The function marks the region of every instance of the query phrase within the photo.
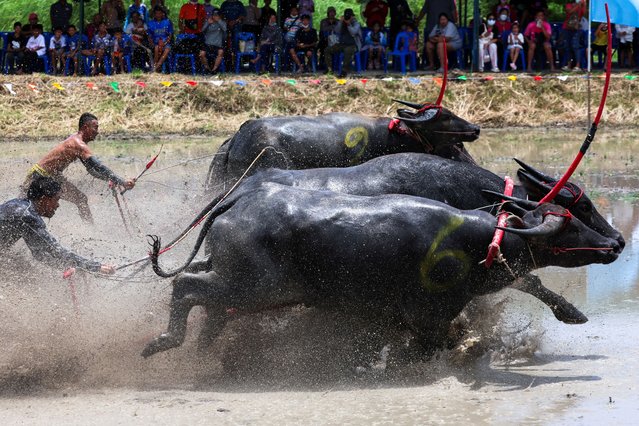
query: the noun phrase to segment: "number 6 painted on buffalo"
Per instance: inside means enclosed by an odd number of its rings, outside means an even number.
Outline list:
[[[445,238],[451,234],[464,223],[464,219],[457,217],[453,217],[448,224],[438,232],[425,257],[420,264],[420,278],[422,286],[431,293],[437,293],[445,291],[457,284],[460,281],[466,278],[470,268],[470,262],[466,253],[462,250],[444,250],[437,252],[438,248]],[[435,282],[430,278],[430,274],[439,262],[446,258],[452,258],[459,261],[461,269],[457,276],[453,276],[451,280],[442,282]]]

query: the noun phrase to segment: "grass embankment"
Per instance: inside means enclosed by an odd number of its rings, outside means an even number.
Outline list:
[[[201,81],[195,88],[184,83],[193,78],[179,75],[163,76],[156,75],[104,77],[90,79],[58,78],[42,75],[0,77],[0,139],[27,140],[62,137],[73,131],[82,112],[90,111],[100,117],[101,134],[136,137],[145,134],[157,135],[168,134],[192,135],[231,134],[247,119],[275,115],[317,114],[339,111],[373,115],[392,116],[398,106],[391,99],[396,98],[417,102],[433,102],[440,89],[431,77],[421,77],[418,85],[406,79],[398,79],[391,81],[350,79],[342,86],[333,79],[320,76],[321,84],[310,84],[308,79],[300,79],[294,86],[284,77],[274,79],[270,85],[265,85],[261,76],[240,76],[246,85],[241,87],[235,83],[237,76],[222,77],[223,84],[219,86]],[[564,82],[552,77],[537,82],[530,78],[521,77],[515,82],[502,77],[494,80],[450,81],[443,104],[462,117],[483,127],[560,126],[587,126],[587,81],[583,79],[570,79]],[[638,83],[616,76],[612,83],[602,124],[608,126],[635,126],[639,121],[639,110],[634,93]],[[604,80],[597,78],[592,81],[592,114],[596,111]],[[11,95],[1,84],[12,83],[16,95]],[[120,93],[115,92],[109,83],[119,81]],[[65,89],[61,91],[51,85],[59,81]],[[38,85],[38,93],[27,87],[28,83]],[[164,87],[160,81],[173,81],[172,87]],[[137,85],[138,80],[147,83],[144,88]],[[96,85],[97,89],[87,87],[88,81]]]

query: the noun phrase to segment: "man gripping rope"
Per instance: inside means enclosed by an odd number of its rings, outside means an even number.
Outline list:
[[[61,246],[47,230],[43,218],[51,218],[57,210],[62,189],[60,184],[50,177],[34,176],[26,192],[26,197],[14,199],[0,205],[0,253],[4,252],[22,238],[36,259],[53,267],[59,268],[74,267],[93,272],[100,272],[106,274],[114,274],[115,267],[82,257]]]
[[[89,142],[94,140],[98,133],[98,118],[90,113],[83,113],[79,121],[79,131],[55,147],[30,169],[26,179],[21,188],[21,196],[25,196],[27,190],[34,179],[38,177],[49,177],[59,183],[62,190],[60,198],[76,205],[83,220],[93,223],[92,215],[88,205],[87,196],[61,174],[72,162],[79,159],[84,165],[90,175],[99,179],[112,182],[116,185],[128,189],[135,187],[135,179],[124,180],[104,165],[93,155],[88,146]]]

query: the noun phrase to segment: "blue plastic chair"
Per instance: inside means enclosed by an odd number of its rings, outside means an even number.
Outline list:
[[[382,44],[384,48],[380,60],[383,65],[384,73],[387,73],[388,58],[387,57],[387,47],[386,43]],[[367,68],[368,64],[369,56],[369,50],[362,50],[361,53],[363,66],[362,67],[363,69]],[[367,29],[363,30],[363,40],[365,40],[367,35],[373,30]],[[387,35],[387,33],[384,34]]]
[[[272,55],[273,56],[272,61],[274,61],[274,65],[275,71],[276,74],[280,74],[281,68],[281,60],[282,54],[279,50],[275,50]],[[262,67],[262,63],[263,59],[261,58],[256,62],[255,67],[256,73],[260,71]],[[267,70],[269,69],[271,64],[268,64]]]
[[[396,70],[398,65],[397,58],[399,63],[402,74],[406,74],[406,59],[409,58],[409,70],[412,72],[416,71],[417,56],[415,52],[409,50],[410,33],[404,31],[397,34],[395,41],[395,45],[394,49],[391,53],[393,60],[393,66]]]
[[[209,63],[209,67],[213,62],[214,64],[216,57],[217,59],[217,53],[215,54],[208,54],[207,52],[207,60]],[[225,61],[223,56],[218,71],[222,73],[226,73]]]
[[[508,30],[503,32],[501,39],[502,39],[502,45],[504,46],[504,50],[502,60],[502,65],[501,70],[502,72],[506,71],[506,67],[508,63],[509,54],[509,50],[507,49],[508,43],[508,38],[512,31]],[[522,45],[522,48],[520,49],[519,56],[522,70],[526,70],[526,65],[527,67],[525,56],[525,50]]]
[[[354,66],[355,72],[358,73],[362,71],[361,58],[361,51],[356,51],[353,58]],[[338,55],[334,55],[334,61],[336,61],[337,69],[339,74],[343,73],[342,72],[344,59],[344,53],[340,52]]]
[[[254,48],[249,51],[240,52],[238,47],[236,54],[236,59],[235,70],[238,75],[240,72],[240,68],[241,62],[243,57],[248,57],[252,59],[257,57],[256,47],[257,43],[254,34],[249,32],[238,32],[236,38],[235,45],[239,46],[239,42],[243,41],[247,43],[252,40]],[[258,69],[254,67],[255,71]]]
[[[196,75],[196,59],[195,54],[191,53],[173,53],[171,60],[171,72],[177,72],[178,68],[179,60],[185,58],[190,60],[191,67],[191,71],[192,75]],[[182,40],[189,39],[193,39],[198,36],[191,34],[178,34],[176,37],[176,46]]]
[[[311,64],[312,72],[316,74],[317,68],[317,54],[315,50],[311,58]],[[296,54],[302,63],[306,60],[304,51],[297,51]],[[297,71],[297,64],[293,61],[291,61],[292,65],[292,71],[295,72]]]
[[[9,32],[0,32],[0,38],[2,45],[0,49],[0,64],[2,64],[4,72],[6,73],[8,72],[8,68],[6,63],[5,62],[5,58],[7,50],[8,44]]]

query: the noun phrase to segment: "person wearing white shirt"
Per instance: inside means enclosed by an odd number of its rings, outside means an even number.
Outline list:
[[[627,61],[629,68],[634,66],[633,54],[632,49],[633,38],[633,34],[635,30],[635,27],[625,25],[615,24],[616,33],[619,40],[619,45],[618,49],[619,57],[619,64],[620,68],[624,68]]]
[[[46,48],[45,39],[42,33],[42,26],[39,25],[34,26],[32,35],[27,41],[25,53],[25,71],[29,73],[33,72],[37,66],[37,61],[38,57],[46,56]]]

